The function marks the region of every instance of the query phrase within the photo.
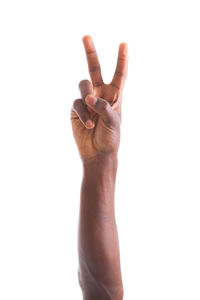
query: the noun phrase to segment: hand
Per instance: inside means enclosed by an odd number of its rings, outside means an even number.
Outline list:
[[[71,115],[72,127],[74,136],[80,155],[83,160],[87,160],[91,158],[95,158],[101,155],[106,155],[110,153],[116,154],[118,150],[120,141],[121,106],[123,87],[127,73],[128,61],[128,46],[124,43],[120,44],[116,69],[112,80],[109,84],[105,84],[102,78],[100,66],[94,44],[92,38],[88,36],[83,37],[83,41],[86,53],[89,71],[92,83],[87,80],[83,80],[79,83],[79,87],[82,99],[76,99],[73,104]]]

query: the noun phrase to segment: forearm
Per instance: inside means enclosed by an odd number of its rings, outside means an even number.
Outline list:
[[[79,279],[85,300],[93,299],[98,300],[110,299],[119,300],[123,299],[123,292],[120,265],[120,259],[118,237],[115,219],[114,204],[114,199],[115,183],[117,168],[117,155],[108,155],[103,157],[101,156],[97,159],[91,160],[83,163],[83,178],[81,190],[80,215],[79,224]]]

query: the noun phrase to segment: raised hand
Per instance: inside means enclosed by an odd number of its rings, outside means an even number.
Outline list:
[[[83,39],[91,81],[83,80],[79,83],[79,87],[81,94],[81,99],[77,99],[74,101],[71,113],[72,128],[76,143],[78,147],[81,158],[85,160],[110,153],[117,153],[120,141],[121,104],[122,100],[122,93],[125,80],[127,74],[128,60],[128,46],[124,43],[120,44],[119,49],[116,69],[112,80],[109,84],[105,84],[102,77],[100,65],[92,38],[86,35]]]
[[[117,153],[120,141],[121,104],[123,87],[127,72],[128,54],[127,44],[122,43],[119,47],[117,66],[112,81],[108,84],[103,83],[100,66],[91,36],[84,36],[83,41],[86,53],[91,81],[83,80],[79,83],[79,87],[81,94],[81,98],[74,101],[71,113],[71,117],[73,133],[83,162],[83,176],[81,188],[81,194],[78,241],[79,265],[78,273],[80,286],[85,300],[93,299],[98,300],[114,299],[119,300],[123,300],[123,286],[120,265],[120,256],[118,238],[114,209],[114,195],[117,166]]]

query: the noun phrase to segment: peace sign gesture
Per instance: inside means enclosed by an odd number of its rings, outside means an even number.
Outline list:
[[[79,87],[82,99],[76,99],[73,105],[71,115],[73,133],[82,159],[87,159],[98,155],[117,152],[119,146],[120,134],[121,106],[122,94],[123,88],[127,73],[128,63],[128,46],[124,43],[120,44],[118,54],[117,64],[115,72],[111,82],[109,84],[105,84],[102,77],[101,70],[96,50],[92,38],[89,36],[83,36],[83,42],[85,49],[91,81],[83,80],[79,83]]]
[[[127,73],[128,61],[128,49],[125,43],[120,44],[119,49],[116,69],[112,80],[109,84],[105,84],[102,77],[101,70],[97,54],[92,38],[89,36],[84,36],[83,39],[88,65],[88,67],[91,79],[95,94],[97,97],[101,97],[106,100],[112,103],[118,101],[121,95],[123,87]]]

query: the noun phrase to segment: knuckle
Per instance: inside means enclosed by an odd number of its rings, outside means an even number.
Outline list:
[[[124,72],[117,70],[116,69],[115,75],[118,77],[122,77],[126,75],[125,72]]]
[[[97,66],[91,66],[89,67],[89,71],[90,73],[95,72],[97,72],[101,70],[101,69],[99,65]]]
[[[110,84],[112,86],[118,90],[120,90],[120,88],[116,83],[112,81]]]
[[[83,81],[82,79],[79,83],[79,88],[83,88],[81,87],[86,86],[90,84],[91,84],[89,80],[85,79]]]
[[[94,87],[99,87],[103,85],[103,81],[95,81],[93,84]]]
[[[76,109],[78,108],[76,107],[79,107],[81,99],[77,99],[75,100],[74,100],[73,104],[73,108]]]
[[[86,53],[87,55],[96,54],[96,50],[92,50],[90,51],[86,51]]]
[[[108,112],[109,108],[109,103],[108,102],[104,100],[99,100],[99,98],[96,104],[96,108],[102,113]]]
[[[123,62],[121,63],[126,62],[127,62],[127,55],[125,54],[121,54],[119,58],[118,57],[119,62]]]

